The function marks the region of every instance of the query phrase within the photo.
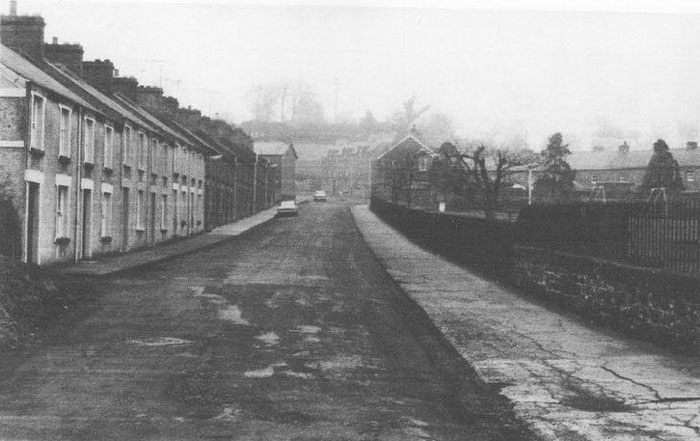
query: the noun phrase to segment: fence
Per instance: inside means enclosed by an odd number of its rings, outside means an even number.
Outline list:
[[[519,243],[583,255],[587,255],[652,268],[695,274],[700,274],[700,201],[680,201],[652,205],[647,203],[613,204],[581,204],[527,207],[520,212],[516,235]]]

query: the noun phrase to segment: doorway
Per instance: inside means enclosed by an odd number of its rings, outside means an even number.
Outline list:
[[[129,194],[129,188],[123,187],[122,190],[122,251],[127,251],[129,244],[129,227],[130,215]]]
[[[40,186],[38,183],[28,182],[27,193],[27,210],[26,233],[26,263],[39,263],[38,256],[39,220],[39,213],[40,207],[39,203],[40,199]]]
[[[82,228],[82,257],[87,258],[91,257],[91,229],[92,207],[92,191],[87,189],[83,191],[83,199]]]
[[[156,193],[150,193],[150,208],[149,231],[149,240],[151,245],[154,245],[156,242],[156,235],[155,237],[156,229]]]

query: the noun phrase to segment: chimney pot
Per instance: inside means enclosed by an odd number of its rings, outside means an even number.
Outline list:
[[[52,44],[58,44],[58,37],[54,37],[56,36],[52,37]]]

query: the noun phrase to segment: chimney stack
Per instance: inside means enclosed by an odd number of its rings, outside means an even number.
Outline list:
[[[137,98],[136,100],[138,104],[152,111],[156,112],[160,109],[161,103],[163,96],[163,92],[162,88],[151,86],[139,86],[137,90]]]
[[[62,64],[78,75],[83,77],[83,56],[84,52],[82,46],[78,44],[59,44],[57,38],[53,37],[51,44],[46,44],[44,47],[44,54],[46,59]]]
[[[83,77],[89,84],[106,93],[111,93],[113,88],[114,72],[114,65],[109,59],[88,61],[83,63]]]
[[[626,141],[624,143],[619,146],[618,147],[618,152],[621,154],[626,154],[628,153],[630,149],[629,146]]]
[[[115,77],[112,82],[113,92],[118,92],[136,103],[138,96],[138,82],[136,78],[132,77]]]
[[[26,57],[36,61],[42,61],[44,54],[44,33],[45,23],[42,17],[38,16],[20,16],[16,15],[16,5],[11,5],[10,15],[3,15],[0,18],[0,43]]]
[[[9,15],[12,16],[17,16],[17,1],[15,0],[11,0],[10,4],[10,8]]]

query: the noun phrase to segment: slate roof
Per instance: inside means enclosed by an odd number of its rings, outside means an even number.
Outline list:
[[[73,102],[98,113],[102,113],[84,99],[75,93],[28,60],[22,57],[7,47],[0,45],[0,62],[6,67],[20,76],[36,84],[41,87],[57,94]]]
[[[159,131],[153,125],[145,121],[135,113],[127,109],[108,96],[101,92],[97,89],[90,85],[79,77],[73,72],[64,66],[57,64],[47,62],[48,67],[53,70],[54,74],[63,78],[70,83],[73,87],[80,89],[81,93],[87,94],[96,106],[106,107],[120,118],[125,118],[143,127],[155,131]]]
[[[416,137],[411,134],[395,144],[388,150],[379,156],[376,160],[380,160],[398,147],[413,143],[419,147],[419,151],[427,153],[431,155],[435,155],[435,152],[424,144]]]
[[[295,159],[299,159],[293,145],[283,142],[254,142],[254,150],[256,154],[261,155],[267,155],[271,156],[276,155],[282,156],[285,155],[288,149],[291,149],[294,155]]]
[[[191,144],[191,141],[187,139],[181,134],[177,132],[162,121],[134,103],[129,99],[118,93],[114,93],[114,97],[117,102],[131,111],[136,113],[141,117],[157,127],[159,130],[167,135],[171,136],[183,143]]]
[[[642,169],[646,168],[653,154],[653,150],[632,150],[625,153],[621,153],[616,150],[608,151],[574,151],[571,155],[567,157],[567,161],[573,170],[610,170],[633,169]],[[695,166],[700,167],[700,149],[696,149],[678,148],[669,150],[673,156],[678,162],[680,166],[690,167]]]

